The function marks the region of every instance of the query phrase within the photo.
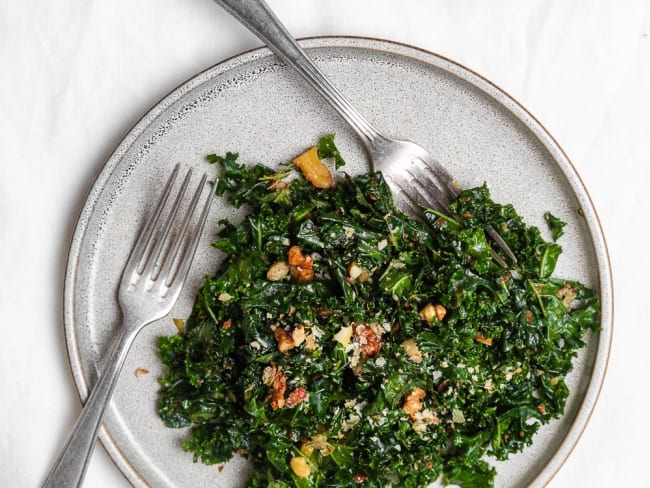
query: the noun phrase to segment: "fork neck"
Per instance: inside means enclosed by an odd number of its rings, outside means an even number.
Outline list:
[[[292,67],[346,120],[359,136],[370,152],[384,138],[356,108],[350,103],[313,62],[273,12],[263,0],[213,0],[265,42],[272,51],[286,63]]]

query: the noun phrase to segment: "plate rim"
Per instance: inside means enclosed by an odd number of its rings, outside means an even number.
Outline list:
[[[562,467],[573,451],[589,423],[603,388],[612,348],[614,319],[614,292],[611,261],[602,224],[586,185],[565,151],[543,124],[516,99],[498,85],[467,66],[439,53],[403,42],[375,37],[348,35],[326,35],[297,38],[303,48],[337,48],[362,49],[410,58],[446,71],[469,83],[500,103],[529,129],[550,154],[569,184],[580,205],[591,239],[598,269],[598,287],[601,303],[601,320],[592,372],[575,416],[559,446],[528,486],[546,486]],[[89,394],[89,382],[83,364],[77,339],[74,312],[75,297],[74,293],[79,259],[87,227],[104,187],[118,167],[122,157],[153,120],[188,92],[214,77],[256,60],[275,56],[267,46],[259,46],[232,55],[194,74],[161,97],[144,112],[124,133],[105,160],[90,186],[77,214],[66,258],[63,288],[63,325],[68,363],[80,401],[84,404]],[[98,437],[112,461],[133,486],[150,486],[116,443],[107,428],[102,423]]]

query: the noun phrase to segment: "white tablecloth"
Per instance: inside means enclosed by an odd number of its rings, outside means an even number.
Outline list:
[[[2,325],[0,344],[0,485],[13,488],[38,486],[81,408],[66,360],[62,318],[62,284],[66,253],[77,213],[96,174],[126,131],[157,100],[192,75],[232,55],[261,44],[210,0],[115,0],[108,2],[73,0],[0,0],[0,314]],[[554,488],[630,486],[650,486],[650,472],[648,468],[650,327],[644,303],[648,304],[648,231],[650,166],[650,3],[646,0],[552,1],[384,0],[268,0],[296,37],[337,34],[379,37],[419,46],[453,59],[492,80],[528,108],[558,140],[581,175],[593,198],[608,240],[616,286],[615,335],[609,370],[599,402],[578,446],[550,485]],[[101,448],[96,449],[84,486],[102,488],[128,487],[128,483]]]

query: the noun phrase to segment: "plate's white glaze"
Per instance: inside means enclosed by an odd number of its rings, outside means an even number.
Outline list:
[[[560,242],[565,250],[558,265],[558,275],[582,280],[598,290],[603,304],[602,332],[591,336],[569,379],[571,394],[565,416],[540,430],[531,449],[498,466],[497,487],[543,486],[547,483],[569,454],[585,426],[596,401],[608,359],[612,322],[612,285],[605,242],[593,206],[575,170],[554,140],[526,110],[488,81],[449,60],[409,46],[373,39],[333,37],[301,41],[321,68],[374,125],[394,137],[412,139],[427,148],[443,162],[465,188],[487,181],[496,201],[513,203],[529,223],[544,229],[543,212],[547,209],[569,223]],[[289,69],[263,48],[234,57],[196,76],[166,97],[136,124],[111,156],[97,179],[82,210],[71,245],[65,284],[65,330],[71,366],[81,398],[86,398],[120,318],[116,295],[121,271],[137,231],[168,172],[176,162],[202,170],[215,171],[204,162],[205,154],[238,151],[242,162],[284,163],[325,133],[335,131],[338,145],[349,163],[345,170],[354,174],[367,169],[366,153],[341,119]],[[197,464],[179,447],[185,431],[166,429],[156,415],[157,377],[162,372],[156,354],[156,337],[176,332],[170,318],[151,325],[136,339],[106,415],[100,439],[116,463],[134,485],[160,487],[242,486],[247,473],[247,463],[237,458],[222,470]],[[218,219],[238,215],[216,201],[189,282],[171,317],[186,317],[202,275],[213,271],[221,255],[208,245],[215,239]],[[145,368],[151,373],[137,378],[135,369]]]

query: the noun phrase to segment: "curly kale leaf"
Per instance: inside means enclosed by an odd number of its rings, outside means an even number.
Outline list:
[[[544,217],[550,229],[553,240],[556,241],[564,234],[564,230],[563,230],[566,225],[566,223],[549,212],[545,212]]]
[[[424,222],[412,219],[398,211],[381,173],[344,177],[331,189],[317,189],[288,169],[276,171],[261,165],[239,165],[236,153],[207,158],[223,167],[217,192],[236,206],[246,205],[250,213],[237,227],[225,220],[216,246],[226,257],[200,289],[183,333],[159,340],[159,355],[167,370],[160,379],[159,415],[168,427],[191,427],[182,448],[193,454],[194,460],[210,464],[226,462],[235,452],[247,457],[255,468],[247,486],[292,487],[425,486],[437,479],[465,487],[492,487],[496,473],[486,456],[504,460],[529,445],[540,426],[562,415],[569,391],[564,380],[589,330],[597,332],[600,309],[596,294],[581,283],[551,277],[562,248],[544,240],[537,228],[527,226],[511,205],[493,203],[486,185],[463,192],[446,214],[426,209]],[[517,270],[506,270],[494,261],[484,228],[495,227],[518,257]],[[311,259],[313,278],[303,282],[290,272],[289,251],[295,247]],[[319,142],[319,157],[341,157],[328,135]],[[297,457],[310,468],[307,477],[298,476],[291,465]],[[269,268],[281,262],[287,266],[286,273],[269,278]],[[293,346],[283,350],[279,344],[289,341]]]

